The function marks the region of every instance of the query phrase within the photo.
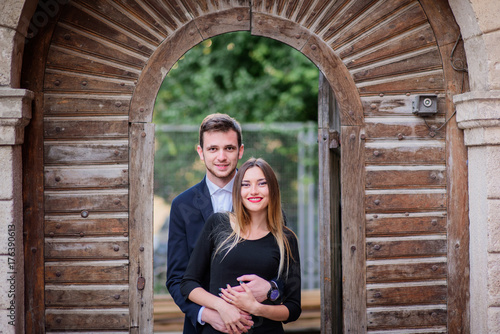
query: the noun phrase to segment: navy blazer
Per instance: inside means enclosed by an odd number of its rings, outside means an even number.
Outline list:
[[[183,334],[196,334],[201,328],[197,321],[198,314],[201,306],[185,299],[180,292],[180,284],[188,264],[190,256],[194,248],[200,233],[206,221],[213,213],[213,208],[208,188],[206,182],[205,177],[201,182],[185,191],[179,195],[173,200],[170,213],[167,261],[167,287],[175,302],[185,314],[184,330]],[[209,277],[207,277],[207,281],[204,287],[208,289],[208,281]]]

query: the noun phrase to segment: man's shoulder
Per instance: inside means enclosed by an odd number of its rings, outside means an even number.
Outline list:
[[[176,196],[172,202],[172,206],[175,203],[180,202],[184,202],[187,200],[192,201],[193,197],[196,196],[204,194],[204,190],[207,186],[206,185],[205,179],[202,180],[202,181],[184,191],[177,196]]]

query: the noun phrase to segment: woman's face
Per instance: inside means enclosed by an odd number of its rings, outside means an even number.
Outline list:
[[[247,170],[244,175],[242,181],[241,188],[241,192],[242,202],[245,208],[251,213],[262,212],[264,209],[267,213],[267,209],[269,202],[269,192],[268,185],[263,172],[259,167],[252,167]]]

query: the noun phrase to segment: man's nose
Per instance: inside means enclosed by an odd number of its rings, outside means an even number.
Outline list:
[[[226,159],[226,154],[224,150],[220,150],[218,154],[218,160],[223,161]]]

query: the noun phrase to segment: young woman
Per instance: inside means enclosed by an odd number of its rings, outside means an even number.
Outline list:
[[[233,213],[215,213],[208,219],[192,254],[185,274],[181,284],[181,292],[185,297],[198,304],[218,311],[229,333],[247,332],[249,326],[241,320],[241,313],[252,314],[253,326],[249,333],[284,333],[282,323],[296,320],[301,312],[301,283],[298,244],[295,234],[284,225],[278,181],[274,172],[267,162],[261,159],[251,158],[241,166],[236,175],[233,190]],[[281,303],[276,305],[268,301],[261,303],[257,302],[244,282],[238,282],[237,277],[251,272],[267,280],[278,278],[284,284]],[[201,333],[220,333],[208,325],[205,325]],[[244,292],[237,292],[230,286],[242,285]],[[209,292],[201,287],[209,280]]]

